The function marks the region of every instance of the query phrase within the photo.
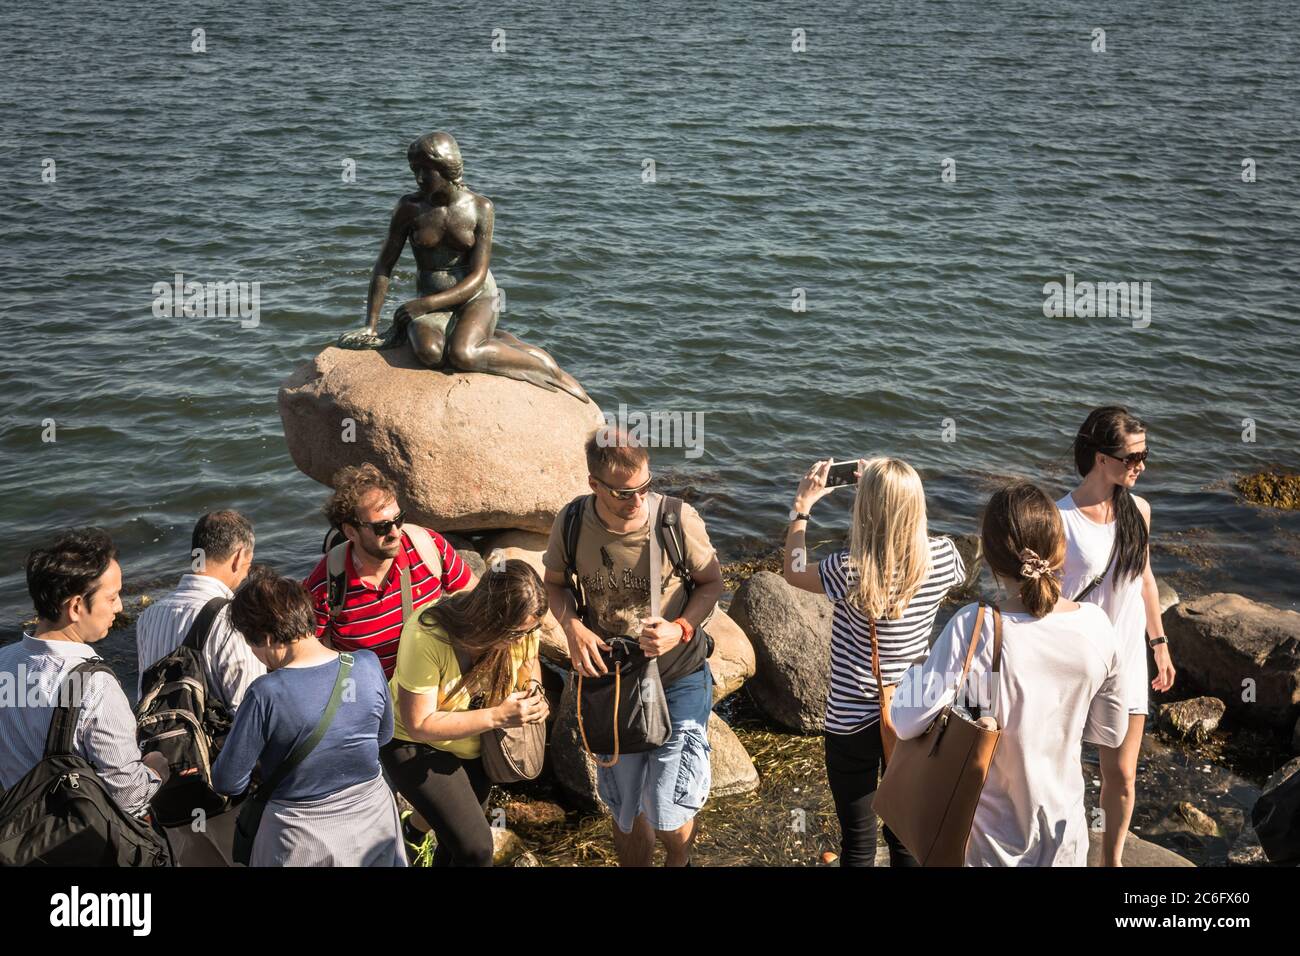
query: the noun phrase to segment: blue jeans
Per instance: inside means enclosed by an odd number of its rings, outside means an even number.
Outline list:
[[[707,663],[695,672],[679,679],[665,690],[671,724],[671,735],[663,745],[651,751],[621,755],[614,767],[597,767],[598,792],[622,832],[631,833],[637,814],[643,814],[653,829],[666,832],[676,830],[692,819],[705,803],[711,786],[710,748],[707,737],[707,726],[712,707],[712,677]]]

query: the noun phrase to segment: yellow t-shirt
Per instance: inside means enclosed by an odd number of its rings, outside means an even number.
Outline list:
[[[409,618],[402,629],[394,673],[390,683],[394,712],[394,737],[407,741],[415,741],[402,723],[398,701],[399,686],[409,693],[437,695],[441,701],[439,709],[448,712],[468,711],[471,698],[470,693],[460,692],[454,700],[444,700],[461,680],[462,672],[445,630],[439,625],[423,626],[417,613]],[[540,632],[539,628],[513,644],[512,661],[516,675],[516,690],[526,690],[531,676],[532,662],[538,655]],[[423,741],[466,760],[478,758],[482,752],[478,734],[469,737],[433,743]]]

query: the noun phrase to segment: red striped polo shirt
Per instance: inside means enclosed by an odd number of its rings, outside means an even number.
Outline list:
[[[420,558],[419,553],[404,531],[401,536],[402,548],[395,557],[385,578],[378,589],[361,581],[355,570],[350,549],[346,561],[347,585],[345,603],[335,620],[330,633],[335,649],[349,651],[366,648],[378,656],[386,677],[391,678],[395,666],[399,639],[403,622],[400,577],[400,568],[409,565],[414,608],[418,608],[442,595],[460,590],[468,584],[471,576],[470,568],[440,534],[430,530],[430,535],[442,558],[443,572],[441,578],[436,577]],[[322,636],[329,625],[326,556],[322,558],[303,584],[312,596],[317,624],[317,637]]]

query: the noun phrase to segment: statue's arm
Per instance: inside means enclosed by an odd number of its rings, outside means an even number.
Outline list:
[[[406,304],[407,311],[412,315],[449,310],[464,303],[477,294],[485,281],[490,267],[494,212],[492,202],[484,197],[477,197],[478,212],[474,246],[470,253],[470,268],[464,279],[449,289],[423,297]]]
[[[409,227],[409,212],[405,200],[399,200],[391,218],[388,234],[373,268],[368,294],[366,308],[368,328],[373,332],[377,327],[379,314],[387,293],[392,272],[406,243]]]

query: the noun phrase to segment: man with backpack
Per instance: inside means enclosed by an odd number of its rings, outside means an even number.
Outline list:
[[[136,736],[136,722],[125,693],[107,665],[97,655],[92,646],[106,636],[121,605],[122,574],[111,538],[97,527],[65,531],[49,547],[34,549],[26,559],[26,577],[37,615],[35,628],[17,643],[0,648],[0,682],[18,691],[0,712],[0,865],[164,865],[171,860],[165,839],[145,820],[152,795],[169,776],[168,760],[157,754],[141,755]]]
[[[585,445],[591,494],[574,500],[557,516],[543,560],[550,607],[565,632],[575,676],[579,723],[584,739],[606,729],[583,724],[606,718],[596,684],[608,685],[611,668],[616,672],[612,696],[625,706],[611,709],[614,753],[595,752],[599,796],[612,812],[614,841],[621,866],[647,866],[652,862],[656,839],[666,847],[666,866],[688,866],[695,834],[694,817],[707,799],[711,781],[707,725],[712,706],[712,680],[707,662],[709,639],[704,628],[722,592],[722,571],[701,517],[688,503],[650,493],[649,453],[623,431],[607,427],[597,430]],[[646,711],[665,708],[660,734],[633,725]],[[626,706],[628,687],[637,695],[638,706]],[[630,678],[627,686],[618,686],[624,667]]]
[[[323,509],[331,527],[341,532],[342,540],[327,543],[327,551],[303,584],[312,596],[317,622],[317,635],[326,645],[341,651],[370,650],[378,656],[386,677],[392,678],[403,623],[416,611],[447,594],[476,586],[477,578],[451,545],[439,533],[408,523],[398,503],[396,486],[371,463],[341,468],[334,478],[334,492]]]
[[[267,671],[250,650],[242,635],[230,624],[229,601],[248,575],[253,562],[255,541],[252,524],[239,511],[227,510],[206,514],[196,523],[192,535],[193,572],[182,575],[176,591],[146,608],[137,621],[138,695],[144,696],[143,680],[147,670],[182,644],[192,626],[209,603],[217,609],[206,633],[197,636],[209,692],[216,693],[234,715],[249,684]]]
[[[138,736],[142,749],[164,755],[174,771],[172,779],[153,796],[154,815],[168,830],[178,866],[231,865],[235,817],[229,811],[229,799],[212,789],[212,768],[250,684],[267,672],[230,619],[230,605],[235,592],[251,574],[255,544],[252,523],[236,510],[207,513],[196,522],[191,539],[192,572],[183,574],[175,591],[145,609],[136,624],[139,683]]]

